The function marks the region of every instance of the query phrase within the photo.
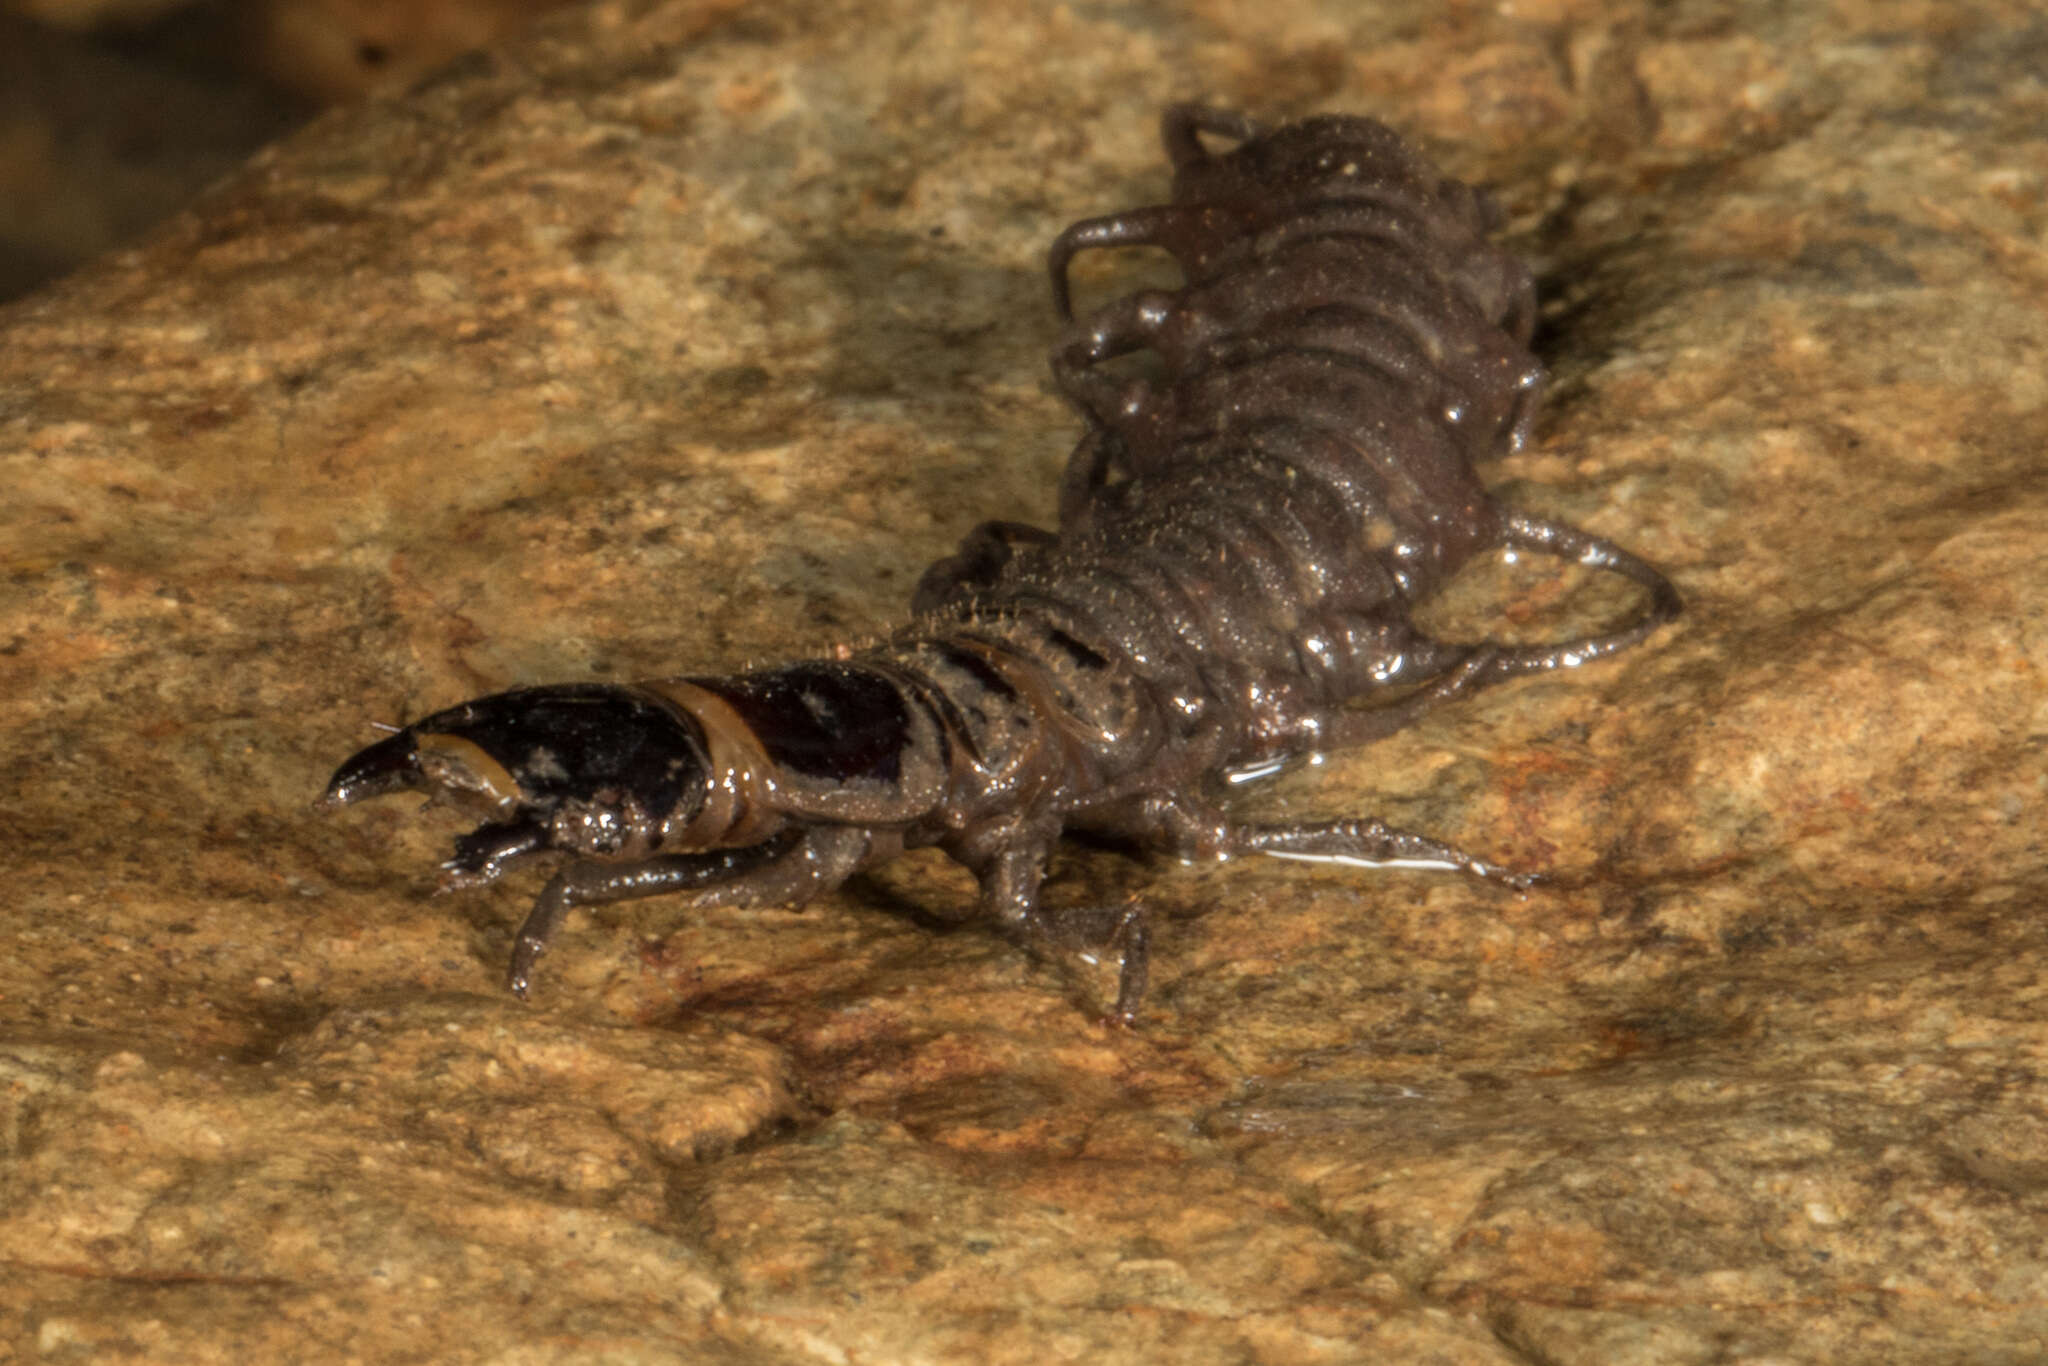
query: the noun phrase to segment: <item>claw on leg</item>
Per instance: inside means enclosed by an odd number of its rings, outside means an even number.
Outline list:
[[[822,827],[737,848],[663,855],[622,863],[583,862],[564,868],[546,885],[517,933],[506,980],[513,995],[526,999],[536,965],[572,908],[677,892],[692,892],[699,907],[799,904],[850,875],[867,853],[870,835],[860,827]]]
[[[470,833],[456,837],[454,856],[441,864],[437,892],[443,893],[483,886],[495,881],[515,862],[546,850],[548,832],[534,821],[486,823]]]
[[[1377,819],[1364,818],[1295,825],[1243,825],[1231,827],[1231,852],[1254,852],[1277,858],[1360,867],[1416,868],[1458,871],[1525,892],[1537,880],[1534,874],[1517,873],[1426,836],[1390,827]]]
[[[1047,848],[1020,844],[988,860],[981,868],[980,908],[984,916],[1010,940],[1066,975],[1086,998],[1095,993],[1075,964],[1098,967],[1107,951],[1117,954],[1118,982],[1114,1005],[1100,1018],[1107,1024],[1129,1029],[1135,1023],[1149,981],[1149,922],[1143,903],[1135,898],[1114,912],[1099,907],[1053,913],[1038,902]]]
[[[1099,1001],[1099,979],[1092,974],[1110,960],[1117,965],[1117,987],[1113,1005],[1096,1017],[1106,1026],[1125,1029],[1134,1028],[1149,982],[1149,918],[1142,902],[1134,898],[1119,910],[1095,907],[1050,914],[1037,908],[1023,924],[1012,929],[1009,938],[1069,978],[1074,990],[1094,1009]],[[1100,928],[1105,918],[1113,920],[1107,930]]]
[[[1539,879],[1533,874],[1517,873],[1431,837],[1395,828],[1374,818],[1347,818],[1316,822],[1258,823],[1232,821],[1212,808],[1181,798],[1160,798],[1150,803],[1144,815],[1155,836],[1182,858],[1224,858],[1245,854],[1261,854],[1277,858],[1360,867],[1417,868],[1456,871],[1525,891]]]
[[[522,1001],[527,999],[535,966],[564,921],[572,904],[569,890],[571,869],[558,874],[546,885],[516,935],[506,977],[507,990]]]
[[[1134,899],[1126,905],[1108,942],[1121,944],[1118,991],[1112,1011],[1102,1020],[1105,1024],[1126,1029],[1135,1027],[1139,1007],[1149,983],[1149,918],[1142,903]]]

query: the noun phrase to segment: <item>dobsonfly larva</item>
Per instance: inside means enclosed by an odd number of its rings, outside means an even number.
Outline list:
[[[1681,609],[1663,574],[1604,539],[1497,504],[1473,466],[1525,442],[1544,372],[1526,348],[1536,310],[1527,269],[1487,240],[1499,217],[1486,196],[1439,173],[1388,128],[1364,117],[1324,116],[1270,129],[1236,113],[1183,104],[1164,115],[1164,142],[1176,173],[1171,202],[1081,222],[1059,236],[1049,255],[1056,307],[1070,317],[1068,266],[1079,251],[1137,243],[1166,249],[1184,271],[1180,289],[1136,291],[1069,325],[1052,352],[1055,380],[1088,424],[1063,480],[1058,532],[1003,521],[984,524],[919,583],[912,623],[873,648],[729,676],[529,687],[475,699],[412,723],[342,763],[322,800],[330,808],[400,789],[430,787],[486,816],[442,867],[444,887],[476,887],[543,853],[566,856],[516,935],[508,984],[520,996],[571,907],[681,891],[705,906],[797,904],[906,849],[937,846],[978,879],[978,917],[1026,945],[1053,948],[1058,938],[1038,899],[1049,851],[1065,830],[1096,832],[1193,857],[1256,853],[1342,862],[1427,864],[1521,886],[1526,880],[1441,842],[1366,819],[1261,824],[1233,820],[1215,799],[1223,781],[1392,733],[1441,703],[1508,676],[1580,664],[1633,644]],[[1439,642],[1414,625],[1414,609],[1474,555],[1501,548],[1541,552],[1628,577],[1648,591],[1633,619],[1607,632],[1553,645]],[[1122,959],[1114,1019],[1134,1018],[1148,975],[1146,922],[1128,912],[1111,935]],[[1158,357],[1149,379],[1103,363],[1142,350]]]

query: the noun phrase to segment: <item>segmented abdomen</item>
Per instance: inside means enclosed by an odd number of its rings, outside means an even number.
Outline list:
[[[1384,126],[1358,117],[1321,117],[1266,133],[1237,115],[1186,107],[1168,112],[1165,138],[1177,169],[1173,203],[1076,224],[1052,248],[1055,294],[1065,308],[1067,263],[1083,248],[1144,243],[1172,251],[1188,278],[1178,291],[1147,291],[1111,301],[1071,328],[1055,352],[1055,376],[1092,425],[1070,468],[1057,544],[1021,550],[956,602],[965,629],[1041,661],[1083,730],[1154,736],[1154,745],[1105,747],[1104,761],[1127,774],[1138,750],[1215,734],[1212,764],[1247,762],[1303,744],[1293,720],[1384,685],[1435,676],[1458,657],[1411,630],[1411,608],[1475,553],[1500,541],[1502,517],[1472,467],[1523,439],[1542,370],[1524,346],[1534,313],[1527,271],[1484,240],[1489,208],[1473,190],[1441,177]],[[1139,350],[1157,353],[1159,378],[1133,378],[1107,364]],[[1044,645],[1047,631],[1082,642],[1099,667]],[[1248,139],[1224,154],[1203,147],[1203,132]]]

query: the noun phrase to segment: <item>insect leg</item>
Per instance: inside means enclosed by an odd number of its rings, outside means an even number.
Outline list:
[[[1514,398],[1507,430],[1506,451],[1510,453],[1525,449],[1533,435],[1537,410],[1548,380],[1548,370],[1538,362],[1532,360],[1516,381]]]
[[[1234,139],[1241,142],[1253,140],[1267,131],[1264,125],[1243,113],[1194,103],[1170,105],[1163,114],[1161,129],[1163,145],[1172,165],[1178,170],[1192,163],[1208,159],[1211,154],[1199,139],[1202,133]]]
[[[455,857],[443,863],[437,891],[448,892],[480,886],[496,880],[515,862],[548,849],[549,831],[530,818],[516,821],[490,823],[455,839]]]
[[[1187,220],[1187,209],[1177,205],[1153,205],[1080,221],[1070,226],[1056,237],[1047,254],[1055,309],[1062,320],[1073,319],[1069,274],[1070,261],[1083,250],[1127,246],[1159,246],[1172,251],[1174,239]]]
[[[1530,875],[1518,874],[1431,837],[1390,826],[1375,818],[1346,818],[1315,822],[1256,823],[1234,821],[1215,808],[1185,797],[1153,798],[1147,812],[1159,837],[1182,858],[1224,858],[1249,854],[1358,867],[1406,867],[1458,871],[1523,890],[1536,880]]]
[[[662,855],[627,863],[581,862],[563,869],[544,887],[516,936],[507,976],[507,987],[522,1000],[527,996],[535,966],[572,908],[682,891],[696,892],[699,907],[797,904],[849,877],[869,850],[870,834],[862,827],[816,826],[793,838],[779,838],[740,848]]]
[[[1090,523],[1100,497],[1114,476],[1135,477],[1172,450],[1173,394],[1144,379],[1108,374],[1095,368],[1106,360],[1153,348],[1172,319],[1174,297],[1164,291],[1148,290],[1117,300],[1070,329],[1049,358],[1056,384],[1090,426],[1070,457],[1060,487],[1060,526],[1074,531]]]
[[[1070,328],[1049,359],[1056,384],[1081,413],[1095,425],[1122,433],[1130,440],[1148,434],[1145,429],[1159,427],[1162,395],[1151,383],[1100,373],[1095,367],[1107,360],[1151,348],[1173,314],[1176,296],[1161,290],[1144,290],[1107,304],[1082,323]]]
[[[1510,675],[1499,668],[1501,647],[1486,645],[1474,647],[1445,647],[1424,637],[1416,653],[1442,650],[1460,661],[1435,677],[1431,682],[1390,705],[1370,708],[1339,707],[1319,715],[1315,721],[1317,748],[1348,748],[1381,739],[1407,727],[1438,706]]]
[[[1113,469],[1128,470],[1129,459],[1121,439],[1106,429],[1095,427],[1085,434],[1072,453],[1062,476],[1059,493],[1059,522],[1063,530],[1075,531],[1088,524],[1099,492],[1107,486]]]
[[[1533,875],[1518,874],[1430,837],[1394,828],[1370,817],[1341,819],[1317,823],[1261,824],[1227,824],[1222,852],[1228,854],[1259,853],[1279,858],[1362,867],[1408,867],[1458,871],[1523,890],[1534,883]]]
[[[1028,840],[995,855],[978,868],[980,912],[1015,943],[1062,970],[1069,970],[1074,956],[1091,965],[1099,960],[1089,944],[1071,942],[1079,936],[1063,935],[1037,901],[1045,870],[1046,845]],[[1149,929],[1143,906],[1134,901],[1120,911],[1108,932],[1095,937],[1096,945],[1119,951],[1117,996],[1105,1022],[1128,1026],[1135,1020],[1149,977]]]
[[[1554,644],[1515,645],[1492,642],[1455,643],[1415,634],[1403,647],[1415,672],[1435,681],[1389,706],[1373,708],[1347,707],[1316,715],[1306,726],[1319,748],[1341,748],[1367,743],[1404,728],[1441,703],[1499,680],[1582,664],[1626,649],[1681,613],[1683,603],[1671,582],[1653,567],[1613,543],[1570,526],[1509,509],[1503,513],[1500,542],[1508,547],[1543,552],[1626,577],[1650,590],[1650,603],[1637,620],[1617,630]]]
[[[1609,541],[1570,526],[1517,511],[1508,511],[1503,518],[1501,542],[1508,547],[1542,552],[1626,577],[1650,590],[1650,603],[1637,621],[1616,630],[1553,645],[1499,646],[1494,667],[1500,677],[1571,667],[1611,654],[1638,642],[1682,612],[1682,599],[1667,577],[1646,562]]]
[[[1128,1028],[1135,1023],[1139,1007],[1149,982],[1149,920],[1142,902],[1135,899],[1126,905],[1106,942],[1121,945],[1118,992],[1108,1021]]]
[[[970,593],[993,585],[1019,545],[1045,545],[1057,542],[1055,533],[1025,523],[993,520],[979,524],[967,534],[954,554],[934,563],[922,575],[912,597],[912,611],[920,615],[938,612],[959,593]]]
[[[1642,640],[1658,627],[1680,615],[1683,605],[1675,587],[1654,567],[1611,542],[1568,525],[1503,508],[1498,543],[1509,548],[1541,552],[1629,578],[1649,590],[1651,601],[1636,620],[1616,630],[1551,644],[1518,645],[1495,642],[1446,642],[1416,633],[1402,644],[1409,668],[1422,677],[1438,676],[1433,684],[1386,708],[1345,708],[1315,718],[1327,737],[1320,745],[1331,748],[1367,743],[1408,725],[1433,706],[1484,685],[1509,678],[1579,665],[1617,652]]]

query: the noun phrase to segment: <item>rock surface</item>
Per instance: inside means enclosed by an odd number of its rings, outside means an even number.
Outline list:
[[[2043,849],[2048,648],[2048,29],[2030,4],[1529,3],[1487,8],[1288,1],[1189,7],[641,3],[581,10],[405,95],[323,118],[139,248],[0,312],[0,814],[8,895],[0,903],[0,1347],[24,1360],[1465,1362],[2030,1362],[2048,1352],[2048,862]],[[323,821],[307,809],[332,764],[385,722],[511,683],[729,668],[887,629],[921,567],[988,515],[1045,520],[1074,422],[1047,390],[1043,246],[1069,220],[1160,196],[1157,107],[1195,93],[1276,115],[1331,108],[1384,115],[1500,194],[1543,280],[1553,390],[1539,443],[1495,472],[1511,499],[1612,535],[1675,572],[1691,611],[1649,646],[1577,674],[1509,685],[1261,794],[1264,810],[1371,812],[1555,877],[1526,899],[1417,872],[1346,876],[1274,863],[1182,872],[1074,850],[1056,870],[1074,903],[1144,894],[1158,914],[1153,997],[1136,1033],[1095,1026],[1070,980],[949,916],[967,882],[935,859],[912,858],[803,912],[703,913],[656,901],[577,920],[526,1007],[496,987],[530,877],[478,896],[424,895],[449,828],[388,803]],[[1479,574],[1441,610],[1555,620],[1552,578]],[[1124,288],[1126,263],[1090,260],[1084,290]]]

